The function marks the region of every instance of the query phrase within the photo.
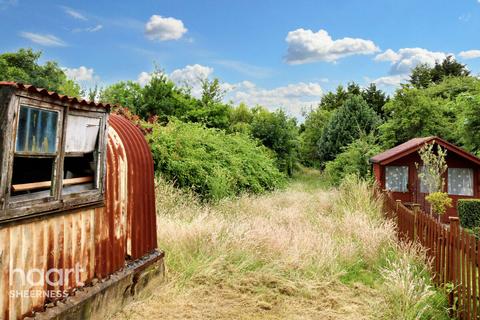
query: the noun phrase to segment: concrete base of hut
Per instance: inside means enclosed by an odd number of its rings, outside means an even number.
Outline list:
[[[72,320],[77,319],[104,319],[116,312],[124,305],[139,296],[145,296],[151,293],[151,289],[161,283],[164,277],[164,252],[156,251],[133,262],[124,269],[111,275],[108,279],[99,282],[89,287],[85,287],[76,292],[74,296],[70,296],[64,301],[59,302],[54,306],[46,308],[44,312],[36,313],[34,317],[29,319],[47,320],[53,319],[57,320],[64,319]]]

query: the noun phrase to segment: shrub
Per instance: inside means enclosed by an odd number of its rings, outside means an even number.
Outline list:
[[[375,144],[374,136],[370,135],[368,136],[364,136],[348,145],[347,147],[343,148],[343,152],[338,155],[335,160],[327,162],[324,171],[329,181],[334,185],[339,185],[340,183],[347,175],[354,174],[362,178],[367,178],[371,173],[369,159],[374,155],[380,152],[381,148]]]
[[[185,123],[178,121],[171,121],[167,126],[153,125],[152,131],[147,137],[152,150],[156,171],[161,174],[167,179],[174,182],[178,187],[188,188],[199,194],[203,199],[214,200],[246,193],[261,193],[282,186],[286,180],[284,175],[277,169],[274,158],[265,147],[257,145],[257,142],[243,134],[227,134],[223,131],[215,129],[206,128],[199,124]]]
[[[463,227],[466,228],[473,229],[480,226],[480,199],[458,199],[457,210],[462,228]]]
[[[453,207],[452,206],[452,200],[448,195],[446,192],[433,192],[426,196],[425,198],[430,204],[433,212],[439,215],[443,215],[446,212],[447,208]]]

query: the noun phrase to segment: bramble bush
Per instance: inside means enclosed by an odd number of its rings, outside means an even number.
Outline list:
[[[199,124],[182,122],[173,120],[166,126],[154,124],[151,131],[147,136],[153,155],[156,171],[179,187],[188,188],[196,192],[205,200],[216,200],[245,193],[261,193],[283,186],[286,181],[286,176],[277,169],[274,157],[268,149],[262,146],[258,145],[256,141],[242,134],[228,134],[221,130],[206,128]]]

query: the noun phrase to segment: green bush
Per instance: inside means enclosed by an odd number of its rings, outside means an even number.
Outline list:
[[[221,130],[206,128],[199,124],[185,123],[178,121],[172,121],[166,126],[154,125],[151,132],[147,137],[151,147],[155,163],[156,171],[160,173],[167,179],[174,182],[177,186],[191,189],[207,200],[216,200],[245,193],[260,193],[274,189],[283,185],[286,180],[285,176],[277,169],[274,158],[266,148],[258,145],[256,141],[242,134],[228,134]]]
[[[359,139],[354,141],[347,146],[343,148],[343,152],[338,155],[335,159],[326,163],[324,172],[330,183],[334,185],[339,185],[344,178],[348,175],[357,175],[358,177],[365,178],[369,177],[371,174],[369,159],[377,153],[381,152],[381,148],[375,143],[375,139],[373,135],[364,136]]]
[[[457,205],[457,211],[459,216],[460,222],[462,227],[466,228],[473,229],[480,226],[480,199],[459,199]]]

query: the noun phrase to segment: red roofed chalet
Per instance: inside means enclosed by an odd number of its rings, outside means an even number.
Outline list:
[[[419,156],[418,151],[424,144],[433,142],[448,150],[446,158],[448,169],[444,176],[445,182],[445,190],[453,200],[453,205],[442,218],[442,222],[448,222],[448,216],[457,216],[456,210],[456,206],[458,199],[469,198],[480,198],[480,159],[472,154],[440,138],[433,136],[421,138],[415,138],[408,141],[393,148],[376,155],[369,160],[373,163],[373,169],[375,177],[381,188],[390,191],[396,200],[400,200],[407,205],[415,203],[419,203],[424,211],[429,212],[430,208],[424,197],[427,195],[425,186],[421,182],[418,173],[422,166],[422,162]]]

